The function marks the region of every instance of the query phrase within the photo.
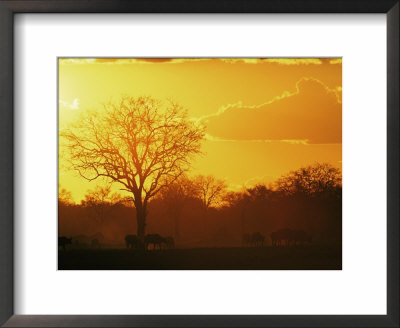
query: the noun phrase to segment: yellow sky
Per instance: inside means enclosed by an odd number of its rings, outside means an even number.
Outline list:
[[[207,127],[207,135],[202,147],[203,155],[194,160],[190,174],[211,174],[226,180],[232,189],[251,186],[257,183],[268,183],[291,170],[316,162],[327,162],[341,168],[342,154],[342,108],[341,104],[342,70],[341,59],[331,58],[241,59],[79,59],[59,59],[59,128],[63,128],[78,117],[80,112],[93,109],[101,111],[103,103],[119,99],[121,95],[139,96],[148,95],[161,99],[172,99],[188,109],[189,117],[203,121]],[[59,179],[61,187],[71,191],[75,201],[81,200],[88,189],[94,189],[97,182],[88,182],[63,168],[61,157]]]

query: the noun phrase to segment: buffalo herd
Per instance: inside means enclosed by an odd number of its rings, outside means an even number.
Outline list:
[[[67,245],[71,245],[72,243],[72,238],[68,238],[64,236],[60,236],[59,238],[58,236],[58,247],[61,247],[65,252]]]
[[[296,246],[308,244],[312,244],[312,239],[311,235],[306,232],[302,230],[294,230],[286,228],[285,229],[281,229],[271,233],[270,235],[272,246]],[[243,246],[254,247],[260,247],[264,246],[265,236],[258,232],[251,234],[247,233],[243,234],[242,243]]]
[[[167,249],[171,249],[175,247],[175,243],[173,237],[163,237],[158,234],[149,234],[144,237],[144,242],[136,235],[130,234],[125,236],[125,241],[126,247],[132,249],[140,249],[144,248],[146,250],[152,249],[155,250]]]
[[[249,246],[260,247],[264,246],[265,236],[263,235],[259,232],[256,232],[252,234],[243,234],[243,238],[242,240],[243,246]]]
[[[171,249],[175,248],[174,238],[169,236],[167,237],[163,237],[158,234],[147,234],[142,241],[137,235],[131,234],[125,235],[125,244],[128,249],[160,250],[165,249]],[[312,238],[310,234],[302,230],[296,230],[285,228],[272,232],[270,235],[272,246],[276,247],[281,246],[300,246],[312,243]],[[242,246],[249,247],[264,247],[266,237],[258,231],[251,234],[245,233],[242,237]],[[72,244],[72,238],[68,238],[64,236],[60,236],[58,239],[58,246],[65,251],[67,246]],[[93,239],[91,242],[91,248],[100,248],[101,245],[98,239]]]

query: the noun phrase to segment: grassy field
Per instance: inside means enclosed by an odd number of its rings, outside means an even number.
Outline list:
[[[59,270],[215,270],[342,270],[342,255],[341,247],[325,246],[313,246],[311,247],[286,247],[218,248],[207,248],[175,249],[156,251],[139,251],[124,249],[83,249],[59,250],[58,265]]]

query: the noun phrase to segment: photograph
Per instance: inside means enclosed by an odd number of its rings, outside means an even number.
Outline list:
[[[58,270],[342,270],[342,58],[257,58],[183,57],[157,58],[59,57],[57,61],[58,119],[58,232]]]

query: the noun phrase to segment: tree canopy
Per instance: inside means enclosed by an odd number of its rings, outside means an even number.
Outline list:
[[[278,179],[275,185],[278,190],[286,194],[304,193],[309,195],[313,194],[330,192],[334,191],[339,187],[341,187],[342,181],[342,176],[340,170],[327,163],[318,163],[292,171]]]
[[[87,112],[81,116],[79,120],[60,133],[63,140],[67,159],[72,169],[76,170],[81,177],[89,181],[104,178],[120,185],[121,189],[131,193],[136,208],[138,221],[138,235],[143,237],[145,224],[146,213],[148,201],[167,185],[172,183],[189,169],[191,156],[199,153],[205,128],[188,119],[186,110],[181,106],[173,102],[162,102],[150,97],[135,97],[123,96],[119,102],[105,104],[103,111]]]

